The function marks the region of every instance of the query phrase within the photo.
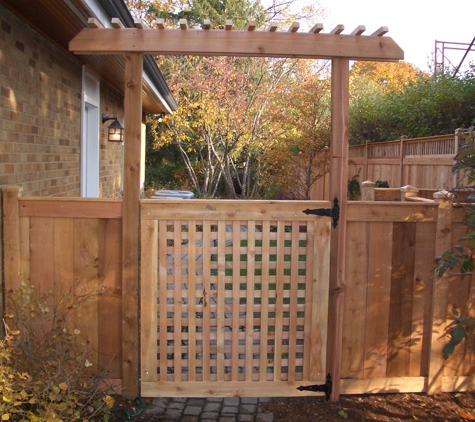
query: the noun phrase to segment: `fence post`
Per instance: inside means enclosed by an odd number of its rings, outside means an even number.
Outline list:
[[[456,156],[459,152],[461,147],[464,141],[463,136],[460,135],[465,131],[461,128],[459,128],[455,130],[455,135],[454,144],[455,142],[454,149],[455,154]],[[457,187],[460,181],[460,173],[458,172],[453,174],[453,187]]]
[[[361,200],[364,201],[374,201],[375,199],[375,187],[376,183],[368,180],[363,182],[362,183]]]
[[[432,288],[431,332],[429,360],[428,382],[427,391],[431,395],[442,391],[442,382],[444,373],[444,366],[443,351],[445,335],[445,329],[447,322],[447,303],[448,281],[434,274]],[[452,215],[453,203],[448,193],[444,191],[434,193],[433,197],[438,206],[438,212],[436,225],[435,256],[441,256],[448,249],[452,246]]]
[[[18,289],[19,284],[21,268],[20,264],[21,260],[20,253],[20,228],[19,205],[19,197],[23,188],[17,186],[6,186],[2,187],[3,205],[4,248],[4,275],[5,291]]]
[[[364,176],[363,174],[364,179],[368,179],[369,177],[368,159],[369,147],[369,140],[367,140],[365,144],[365,167]]]
[[[401,143],[400,144],[400,179],[399,186],[403,186],[404,180],[402,179],[404,179],[403,175],[404,175],[403,171],[405,152],[405,141],[407,140],[407,136],[403,135],[400,139]]]
[[[416,197],[418,192],[418,190],[416,187],[409,185],[407,185],[400,188],[401,196],[401,202],[405,202],[407,197]]]

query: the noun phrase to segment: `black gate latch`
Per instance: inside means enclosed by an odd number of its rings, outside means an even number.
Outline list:
[[[301,391],[325,392],[325,400],[328,401],[330,400],[330,396],[332,392],[332,383],[331,376],[329,373],[326,378],[326,384],[316,385],[301,386],[297,388],[300,392]]]
[[[333,207],[329,209],[322,208],[318,209],[312,209],[314,210],[307,209],[302,212],[306,214],[308,215],[311,214],[319,216],[327,216],[332,218],[332,225],[335,229],[338,223],[340,211],[338,198],[336,196],[333,201]]]

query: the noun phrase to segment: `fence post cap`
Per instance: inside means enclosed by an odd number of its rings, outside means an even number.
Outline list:
[[[368,180],[363,182],[360,184],[364,187],[373,187],[377,184],[375,182]]]
[[[454,195],[452,193],[445,190],[440,190],[442,191],[435,192],[433,195],[433,199],[435,200],[439,200],[443,199],[452,200]]]
[[[407,185],[400,188],[401,193],[402,192],[418,192],[418,189],[416,187],[409,185]]]

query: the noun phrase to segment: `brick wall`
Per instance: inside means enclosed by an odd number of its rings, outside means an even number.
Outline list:
[[[23,196],[80,196],[80,143],[81,109],[81,65],[69,54],[59,49],[36,32],[0,5],[0,185],[14,184],[23,186]],[[107,143],[107,124],[101,125],[100,160],[100,197],[120,197],[122,165],[122,145]],[[119,93],[101,81],[101,111],[119,117],[123,123],[123,99]]]

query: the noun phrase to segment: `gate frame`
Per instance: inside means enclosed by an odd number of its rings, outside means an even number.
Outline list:
[[[349,60],[396,61],[404,59],[404,51],[389,37],[383,37],[389,30],[384,26],[369,36],[361,36],[365,26],[359,26],[349,35],[342,34],[341,24],[328,34],[319,33],[322,27],[317,24],[307,33],[297,33],[293,24],[287,33],[275,32],[275,27],[271,26],[268,31],[253,31],[251,25],[247,31],[204,29],[200,30],[188,29],[186,21],[180,21],[181,29],[143,29],[139,19],[136,29],[126,28],[86,28],[72,39],[68,48],[76,54],[113,55],[125,55],[124,163],[123,218],[123,259],[122,284],[123,306],[123,379],[124,393],[131,396],[140,395],[139,329],[140,237],[139,229],[141,189],[140,185],[142,137],[142,88],[143,54],[159,55],[163,54],[174,55],[268,57],[280,57],[318,59],[328,59],[332,60],[331,87],[330,199],[336,197],[340,200],[340,223],[331,233],[329,315],[327,372],[332,374],[334,385],[331,401],[338,401],[340,393],[340,369],[342,336],[345,262],[336,258],[345,255],[347,207],[346,188],[348,169],[349,75]]]

